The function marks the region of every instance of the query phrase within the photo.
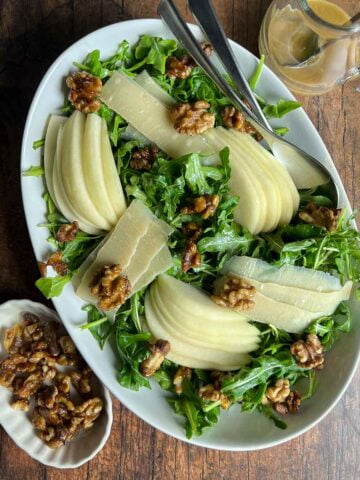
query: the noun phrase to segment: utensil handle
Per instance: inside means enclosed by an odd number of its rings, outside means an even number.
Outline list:
[[[249,85],[248,81],[245,77],[241,68],[235,57],[229,42],[219,21],[213,6],[211,0],[188,0],[188,5],[197,22],[210,42],[212,43],[214,50],[218,56],[221,63],[238,89],[249,103],[258,119],[263,125],[269,129],[271,128]]]

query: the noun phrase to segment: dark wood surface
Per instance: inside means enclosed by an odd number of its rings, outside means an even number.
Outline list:
[[[111,435],[105,447],[91,462],[76,470],[63,471],[45,467],[30,458],[14,444],[4,431],[0,429],[0,480],[74,479],[85,480],[105,479],[138,480],[166,479],[213,480],[257,479],[298,480],[359,480],[360,437],[359,426],[360,376],[358,372],[345,396],[323,422],[304,435],[279,447],[251,453],[233,453],[208,450],[185,444],[156,431],[128,411],[115,398],[113,403],[114,421]],[[0,0],[0,251],[0,301],[15,298],[29,298],[39,301],[44,300],[33,285],[38,274],[23,215],[19,182],[19,164],[22,132],[28,108],[35,90],[47,68],[60,53],[77,39],[101,26],[131,18],[155,17],[157,0]],[[306,110],[325,141],[338,167],[353,206],[360,208],[360,95],[353,82],[324,96],[302,99]],[[252,51],[257,53],[257,38],[261,20],[270,0],[214,0],[228,35]],[[187,14],[184,0],[178,2],[183,12]]]

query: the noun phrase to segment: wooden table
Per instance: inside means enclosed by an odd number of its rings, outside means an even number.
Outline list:
[[[360,437],[359,427],[360,375],[358,371],[349,389],[338,405],[322,423],[303,436],[276,448],[252,453],[232,453],[215,451],[191,446],[169,437],[150,427],[113,399],[114,421],[111,435],[104,449],[91,462],[76,470],[63,471],[44,467],[23,453],[4,432],[0,430],[0,480],[75,479],[166,480],[170,479],[209,480],[261,479],[294,480],[355,480],[359,479]],[[44,301],[34,284],[38,274],[23,215],[19,182],[19,165],[21,138],[26,116],[34,91],[48,67],[65,48],[84,35],[104,25],[135,17],[156,17],[156,0],[0,0],[0,183],[0,299],[25,298]],[[354,207],[360,208],[360,108],[360,95],[354,83],[337,89],[327,96],[302,99],[305,109],[321,134],[334,158]],[[257,38],[261,20],[269,4],[270,0],[214,0],[228,35],[252,51],[257,53]],[[186,14],[185,0],[177,2]]]

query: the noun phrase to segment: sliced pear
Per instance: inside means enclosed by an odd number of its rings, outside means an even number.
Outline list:
[[[234,130],[228,130],[219,126],[218,131],[224,137],[224,141],[231,142],[231,164],[234,169],[236,164],[236,168],[241,169],[246,165],[248,169],[256,178],[265,197],[262,207],[265,213],[264,223],[261,228],[261,232],[267,232],[276,228],[279,223],[282,207],[282,205],[279,188],[271,173],[265,169],[263,163],[259,160],[257,156],[245,150]],[[239,195],[241,200],[241,191],[237,191],[237,195]],[[292,213],[291,210],[290,217]]]
[[[301,288],[281,285],[274,283],[262,282],[248,277],[240,276],[245,280],[255,287],[256,291],[274,300],[292,305],[305,310],[316,313],[320,312],[325,315],[331,315],[335,310],[341,301],[348,300],[350,296],[352,287],[352,282],[348,281],[341,289],[333,292],[320,292],[308,290]],[[217,287],[221,285],[221,278],[220,281],[216,282]]]
[[[265,196],[258,181],[246,167],[240,168],[233,160],[233,155],[231,147],[224,139],[220,138],[216,128],[205,133],[208,141],[215,150],[219,151],[228,145],[230,149],[230,154],[231,176],[229,181],[229,185],[231,193],[240,196],[239,204],[234,212],[235,219],[242,225],[249,229],[250,232],[254,234],[260,232],[264,224],[266,211],[264,207],[265,203]]]
[[[341,290],[342,286],[338,278],[328,273],[308,268],[290,265],[286,264],[279,268],[262,260],[245,256],[233,256],[225,265],[221,272],[223,275],[232,272],[240,276],[244,276],[249,278],[253,278],[261,282],[268,282],[275,283],[286,286],[296,287],[319,292],[329,292]]]
[[[51,198],[56,203],[53,186],[53,173],[55,154],[56,150],[59,127],[66,121],[66,117],[55,115],[51,115],[49,121],[47,128],[45,139],[44,152],[44,165],[46,185]]]
[[[236,329],[223,328],[220,324],[217,329],[217,334],[212,334],[207,328],[204,336],[204,324],[207,320],[203,318],[191,317],[192,322],[192,326],[185,325],[183,321],[188,315],[183,312],[179,311],[174,315],[167,308],[156,289],[156,285],[153,285],[150,290],[150,297],[154,310],[159,313],[159,322],[170,331],[182,338],[195,344],[217,348],[224,351],[235,352],[239,353],[248,352],[257,348],[258,336],[245,333],[248,323],[239,321]]]
[[[243,364],[244,358],[243,354],[236,354],[209,348],[202,348],[192,345],[188,342],[184,342],[177,339],[159,324],[157,316],[152,307],[148,293],[145,298],[145,311],[146,321],[150,331],[155,338],[160,339],[168,340],[171,346],[171,350],[168,359],[176,357],[176,353],[204,362],[212,362],[219,365],[230,366],[232,365],[238,368]]]
[[[68,201],[75,213],[100,229],[107,230],[111,230],[111,224],[101,215],[92,201],[85,181],[82,163],[83,153],[83,139],[85,123],[85,115],[76,110],[75,111],[64,126],[63,139],[63,145],[61,159],[61,179],[63,182],[65,191]]]
[[[55,153],[53,169],[53,182],[54,200],[62,215],[70,222],[77,221],[81,230],[90,234],[98,234],[102,232],[94,225],[87,221],[81,216],[76,213],[73,209],[67,198],[61,178],[61,164],[63,141],[63,125],[61,125],[58,132],[56,152]]]
[[[211,149],[203,137],[198,135],[190,136],[179,134],[174,128],[169,116],[169,112],[168,108],[129,77],[119,72],[114,72],[110,79],[103,87],[100,98],[106,105],[126,119],[130,124],[153,143],[173,158],[177,158],[186,154],[197,152],[207,154],[213,153]]]
[[[115,225],[118,219],[109,197],[107,183],[103,168],[102,147],[101,141],[102,139],[102,118],[96,114],[88,114],[86,117],[82,145],[82,167],[86,188],[92,202],[102,217],[108,221],[111,226]]]
[[[117,219],[123,214],[127,207],[123,190],[113,155],[107,129],[106,121],[102,118],[101,133],[101,150],[103,171],[106,184],[106,189]]]
[[[150,284],[157,276],[165,272],[171,268],[173,264],[173,259],[168,247],[165,244],[157,254],[152,260],[148,268],[141,276],[136,283],[133,288],[134,293],[142,289],[146,286]]]

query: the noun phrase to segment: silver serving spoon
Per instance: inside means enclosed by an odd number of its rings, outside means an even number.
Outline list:
[[[301,68],[315,62],[317,58],[321,54],[326,50],[329,46],[338,41],[338,38],[332,39],[325,43],[320,47],[319,44],[319,36],[314,32],[312,32],[311,39],[311,43],[317,46],[313,51],[309,57],[299,63],[295,64],[285,64],[281,66],[285,67],[289,67],[294,69]],[[350,19],[350,20],[342,26],[353,25],[360,21],[360,12],[359,12]]]
[[[243,111],[246,118],[259,132],[268,144],[276,157],[288,170],[298,189],[305,189],[327,184],[329,192],[335,204],[338,205],[339,193],[338,187],[332,172],[318,160],[291,143],[275,134],[272,130],[262,124],[248,107],[242,100],[237,92],[230,86],[204,53],[199,44],[187,25],[181,17],[172,0],[161,0],[158,9],[158,13],[170,30],[192,56],[196,62],[205,72],[218,87],[230,100],[236,108]],[[242,92],[246,98],[246,93]]]

